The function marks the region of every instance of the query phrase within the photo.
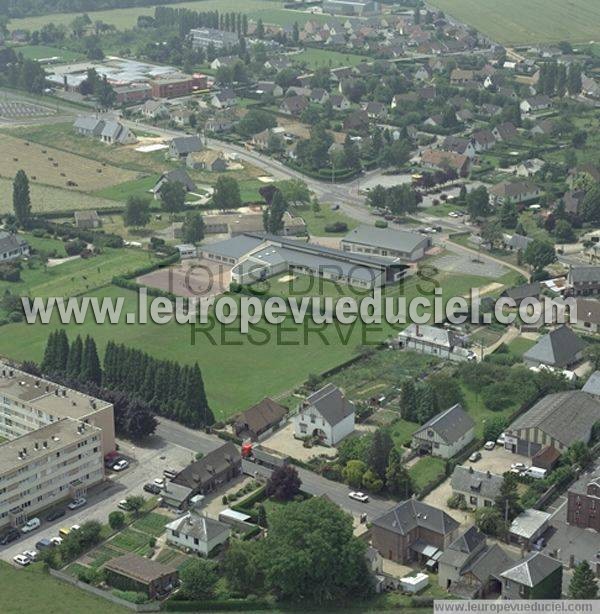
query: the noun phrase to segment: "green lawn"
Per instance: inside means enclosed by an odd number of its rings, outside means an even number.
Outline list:
[[[291,56],[294,62],[301,63],[305,63],[309,69],[313,70],[319,68],[326,67],[334,68],[344,66],[353,66],[366,61],[370,61],[367,57],[355,54],[347,53],[324,49],[310,48],[305,48],[301,53]]]
[[[403,450],[403,445],[412,438],[412,434],[418,429],[420,425],[403,419],[400,419],[386,429],[391,436],[399,450]]]
[[[134,195],[139,196],[148,196],[148,191],[158,182],[159,174],[153,174],[151,175],[128,181],[95,191],[92,195],[105,199],[120,201],[124,203],[129,197]]]
[[[133,528],[140,531],[155,537],[159,536],[165,531],[164,527],[170,520],[167,516],[155,512],[151,512],[133,523]]]
[[[500,3],[496,0],[433,0],[431,4],[446,12],[459,20],[469,24],[489,36],[497,42],[505,44],[570,41],[577,42],[586,42],[597,39],[600,26],[600,3],[596,0],[529,0],[525,3],[521,0],[504,0]]]
[[[439,475],[444,473],[445,469],[445,461],[442,459],[430,456],[424,456],[417,461],[414,465],[409,468],[409,473],[413,481],[414,486],[417,492],[436,479]]]
[[[522,337],[518,337],[509,343],[508,346],[509,352],[514,356],[520,359],[522,358],[523,354],[536,344],[536,341]]]
[[[29,614],[41,612],[45,614],[113,614],[124,614],[130,611],[117,606],[106,600],[91,595],[75,587],[59,581],[51,577],[48,573],[44,572],[40,564],[36,564],[25,569],[18,569],[2,561],[0,565],[0,594],[2,594],[2,604],[1,609],[4,614]]]
[[[306,222],[309,235],[318,236],[336,236],[343,237],[348,231],[357,227],[358,223],[354,219],[347,216],[339,211],[333,211],[330,206],[326,204],[322,204],[319,212],[315,213],[310,206],[297,206],[293,207],[292,212],[296,215],[302,217]],[[340,233],[332,233],[327,231],[325,227],[336,222],[346,223],[348,229]]]
[[[22,54],[27,59],[37,60],[57,57],[59,62],[71,62],[76,61],[85,57],[81,54],[67,49],[41,45],[26,45],[24,46],[15,46],[14,48],[15,52]]]
[[[518,403],[514,403],[505,409],[498,411],[493,411],[487,408],[483,402],[480,396],[465,386],[461,384],[465,400],[465,408],[476,423],[475,432],[477,437],[482,437],[486,420],[498,417],[502,417],[507,418],[517,409]]]

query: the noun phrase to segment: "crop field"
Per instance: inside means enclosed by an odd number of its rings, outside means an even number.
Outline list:
[[[285,25],[290,25],[297,21],[302,24],[309,19],[316,19],[322,21],[324,17],[303,12],[283,9],[283,3],[276,0],[244,0],[242,4],[239,0],[199,0],[168,5],[174,8],[186,8],[201,11],[209,11],[218,10],[219,12],[238,11],[242,10],[251,18],[256,19],[260,18],[266,23]],[[136,26],[139,15],[154,15],[154,6],[96,11],[88,11],[92,21],[100,20],[108,24],[115,25],[117,29],[127,29]],[[51,21],[57,24],[69,25],[79,13],[62,13],[45,16],[36,16],[10,20],[10,28],[34,30],[39,29],[45,24]]]
[[[36,212],[70,211],[88,209],[100,210],[107,207],[115,207],[115,201],[87,194],[77,191],[42,185],[30,182],[30,190],[32,210]],[[0,178],[0,214],[5,214],[13,211],[12,194],[12,180]]]
[[[597,39],[600,28],[600,2],[596,0],[529,0],[525,2],[521,0],[432,0],[431,4],[446,12],[457,19],[474,27],[494,40],[503,44],[514,44],[568,41],[575,42],[587,42]]]
[[[45,146],[41,146],[3,133],[0,137],[0,149],[9,154],[0,157],[0,176],[7,178],[13,178],[19,169],[25,170],[31,181],[56,187],[68,187],[82,191],[92,191],[136,179],[137,173],[110,165],[103,165],[91,159],[72,154]],[[67,186],[67,182],[72,182],[77,185]]]

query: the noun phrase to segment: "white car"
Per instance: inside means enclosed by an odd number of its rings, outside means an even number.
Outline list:
[[[496,441],[497,444],[501,446],[504,446],[505,444],[505,437],[506,437],[505,433],[501,433]]]
[[[84,497],[80,497],[75,499],[70,503],[69,502],[68,507],[70,510],[74,510],[84,506],[87,502],[87,501]]]
[[[80,529],[81,527],[80,525],[76,524],[75,524],[70,527],[71,532],[72,531],[76,531]]]
[[[41,526],[41,522],[39,518],[31,518],[21,529],[22,533],[27,533],[32,531],[40,527]]]
[[[448,216],[454,218],[458,218],[459,216],[457,212],[452,211],[450,212],[449,212]]]
[[[528,466],[523,463],[519,462],[511,464],[511,470],[517,470],[522,472],[528,469]]]
[[[117,472],[121,471],[125,469],[129,466],[129,462],[125,459],[121,459],[116,463],[112,466],[112,470]]]
[[[38,552],[35,550],[27,550],[22,553],[22,555],[30,559],[31,563],[37,560]]]
[[[350,498],[360,502],[365,503],[369,501],[369,496],[364,493],[357,491],[353,491],[348,494]]]
[[[63,538],[60,537],[60,536],[57,536],[50,538],[50,542],[51,542],[56,546],[60,546],[63,542]]]
[[[163,488],[164,487],[166,482],[165,478],[155,478],[154,480],[154,484],[155,484],[161,488]]]
[[[123,499],[117,504],[117,507],[121,510],[125,511],[129,511],[129,506],[127,502],[127,500]]]
[[[470,455],[468,460],[471,462],[476,462],[481,459],[481,454],[479,451],[475,451],[477,452],[474,452]]]
[[[487,450],[491,450],[495,449],[496,443],[497,442],[491,441],[487,441],[484,445],[484,449]]]
[[[28,566],[31,562],[31,561],[28,557],[23,554],[20,554],[13,557],[13,561],[19,565],[24,566]]]

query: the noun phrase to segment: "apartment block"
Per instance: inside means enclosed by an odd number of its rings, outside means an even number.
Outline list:
[[[33,433],[39,429],[55,423],[65,418],[71,418],[101,429],[101,453],[105,455],[115,449],[114,411],[112,404],[24,372],[0,361],[0,437],[11,440]]]
[[[72,418],[64,418],[0,445],[0,526],[20,526],[39,511],[48,507],[60,500],[83,496],[89,486],[102,481],[104,474],[102,447],[102,429]]]

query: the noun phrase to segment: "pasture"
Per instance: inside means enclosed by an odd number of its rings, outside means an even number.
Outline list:
[[[82,191],[93,191],[136,179],[138,175],[133,171],[119,168],[115,166],[102,164],[90,159],[46,146],[41,146],[19,138],[3,133],[0,137],[0,148],[9,154],[0,157],[0,176],[7,178],[13,178],[19,169],[25,170],[31,181],[55,187],[75,189]]]
[[[325,20],[323,16],[292,10],[283,10],[283,3],[276,0],[246,0],[242,3],[238,0],[197,0],[168,5],[173,8],[184,8],[201,11],[212,11],[216,10],[220,12],[241,11],[247,14],[249,18],[256,19],[261,18],[263,22],[284,25],[292,25],[296,20],[300,25],[309,19]],[[140,15],[154,15],[154,6],[95,11],[87,11],[93,21],[100,20],[108,24],[114,25],[117,29],[122,30],[134,27]],[[49,22],[68,25],[81,13],[62,13],[43,16],[36,16],[10,20],[10,29],[20,29],[37,30]]]
[[[525,2],[520,0],[451,0],[432,0],[431,4],[457,19],[474,27],[497,42],[507,45],[531,43],[545,43],[567,41],[578,43],[587,42],[597,39],[600,28],[600,3],[596,0],[529,0]]]

